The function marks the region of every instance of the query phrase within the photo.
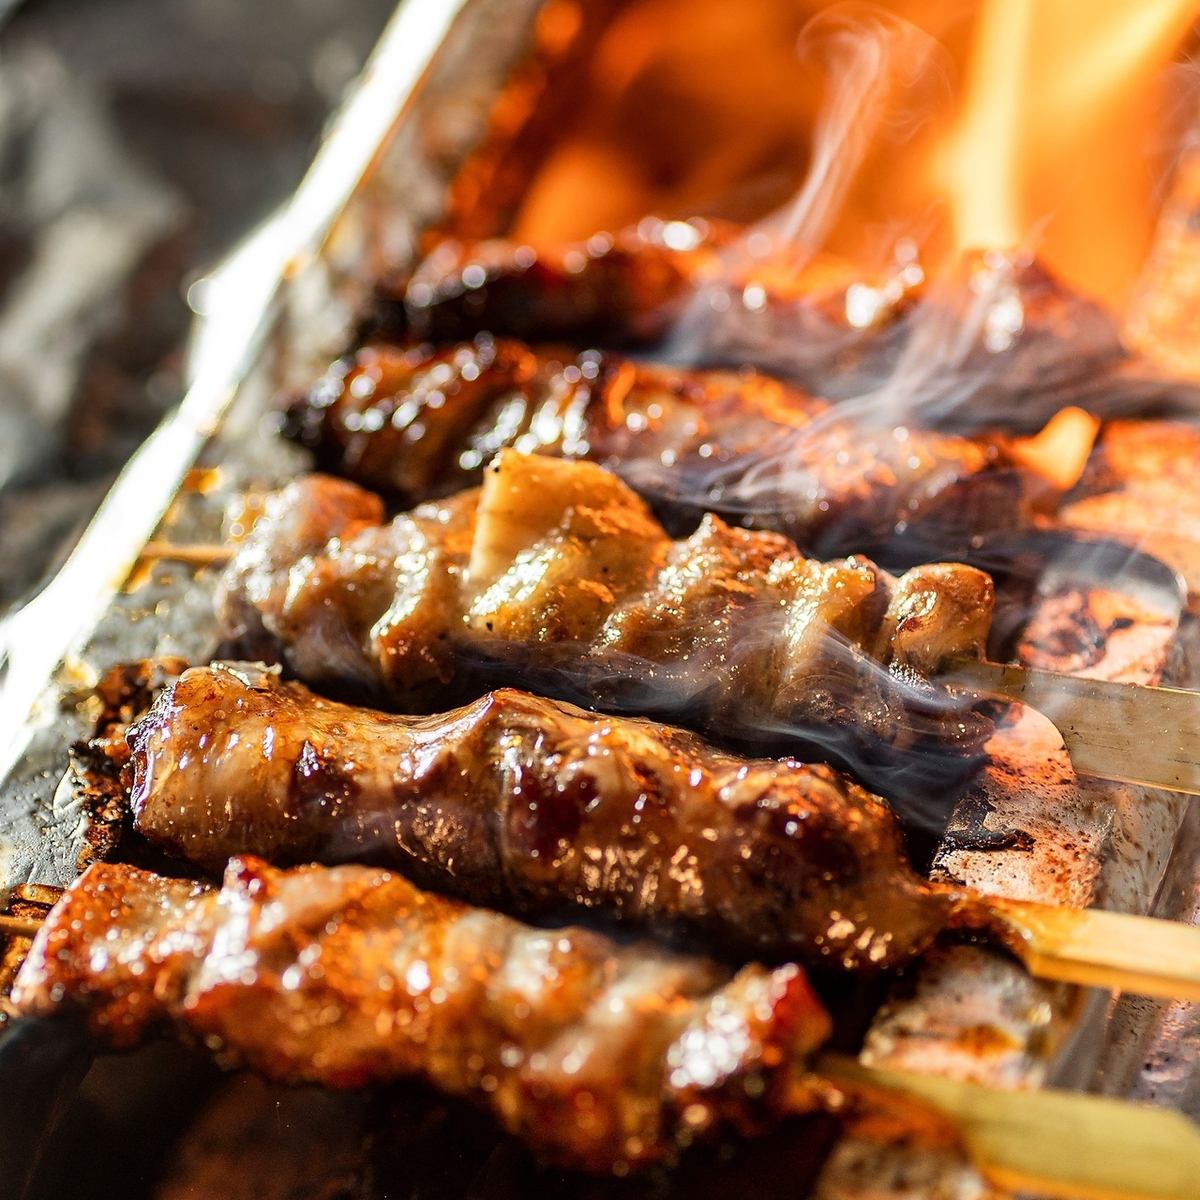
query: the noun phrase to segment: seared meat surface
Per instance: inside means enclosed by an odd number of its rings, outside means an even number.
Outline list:
[[[126,734],[135,772],[131,804],[138,830],[157,845],[211,869],[240,853],[260,854],[275,863],[367,861],[398,868],[424,885],[511,911],[544,915],[574,904],[668,933],[690,930],[741,958],[807,959],[851,969],[879,969],[902,963],[921,951],[946,923],[948,900],[909,869],[893,814],[883,802],[828,767],[729,756],[676,729],[637,720],[604,717],[507,689],[456,711],[428,718],[389,715],[326,701],[264,669],[240,665],[189,669]]]
[[[17,979],[12,999],[19,1012],[44,1016],[81,1010],[94,1034],[116,1048],[132,1046],[157,1025],[175,1025],[232,1063],[245,1063],[273,1079],[348,1088],[417,1075],[448,1094],[473,1099],[550,1160],[592,1170],[623,1168],[670,1157],[691,1140],[722,1128],[751,1132],[803,1103],[802,1063],[828,1036],[829,1020],[797,967],[728,969],[706,959],[677,956],[646,944],[622,947],[591,931],[571,928],[546,930],[420,891],[401,877],[363,866],[279,871],[256,859],[234,859],[219,890],[118,865],[95,864],[70,888],[45,922]]]
[[[845,730],[899,750],[935,737],[941,746],[975,752],[987,727],[928,680],[948,658],[980,655],[988,633],[993,599],[990,577],[968,566],[940,563],[915,568],[896,580],[865,559],[816,562],[780,535],[734,528],[709,515],[690,538],[673,542],[632,490],[598,466],[504,452],[489,470],[482,488],[384,522],[380,501],[352,485],[314,475],[279,492],[226,571],[218,602],[226,633],[244,656],[282,662],[309,684],[411,707],[445,699],[447,688],[504,674],[504,681],[639,715],[675,715],[703,728],[761,741],[808,731],[834,743]]]
[[[444,240],[407,276],[387,278],[377,287],[376,328],[381,335],[409,340],[450,341],[485,333],[529,339],[592,342],[608,346],[651,345],[669,339],[692,361],[771,361],[791,377],[830,374],[863,381],[892,364],[906,316],[913,310],[926,280],[918,265],[901,256],[881,270],[864,271],[848,261],[826,256],[798,255],[789,239],[708,219],[668,220],[650,216],[613,234],[604,230],[575,243],[535,246],[498,238],[475,242]]]
[[[894,261],[869,268],[833,257],[799,253],[792,239],[779,228],[741,228],[703,220],[669,221],[648,217],[634,226],[569,244],[534,246],[498,239],[472,243],[444,241],[409,276],[380,285],[375,333],[389,340],[448,342],[484,335],[607,346],[656,346],[671,360],[697,364],[753,363],[824,394],[848,399],[865,395],[900,375],[907,399],[944,416],[951,411],[968,423],[987,407],[1002,421],[1013,419],[1012,401],[1019,397],[1024,420],[1049,401],[1039,423],[1063,405],[1110,386],[1109,372],[1128,358],[1116,325],[1108,311],[1057,279],[1042,263],[1020,251],[967,253],[952,276],[930,284],[918,260],[899,247]]]
[[[530,339],[593,338],[618,342],[649,342],[661,339],[681,312],[697,286],[697,278],[714,265],[718,251],[736,232],[733,228],[706,221],[664,221],[651,217],[616,234],[599,233],[583,242],[539,249],[499,239],[475,243],[441,242],[409,278],[382,284],[378,292],[384,307],[397,309],[384,317],[417,339],[454,340],[488,329]]]
[[[486,464],[504,447],[608,464],[667,515],[692,524],[701,512],[713,509],[750,524],[786,534],[815,553],[831,556],[917,532],[943,544],[1027,522],[1031,511],[1045,499],[1046,484],[1011,459],[1004,439],[981,434],[971,438],[874,423],[773,378],[753,371],[693,370],[641,363],[599,350],[565,355],[485,336],[442,348],[369,345],[335,365],[290,411],[289,432],[316,451],[322,467],[413,503],[479,480]]]

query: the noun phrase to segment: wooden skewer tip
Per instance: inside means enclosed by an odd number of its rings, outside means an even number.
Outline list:
[[[983,900],[987,910],[1009,936],[1008,944],[1032,973],[1044,979],[1177,1000],[1200,1000],[1200,927],[1168,920],[1093,909],[1077,909],[992,897]]]
[[[0,936],[30,938],[35,937],[42,925],[41,920],[5,915],[0,915]]]
[[[180,545],[163,541],[150,541],[144,546],[140,557],[142,561],[150,560],[173,561],[201,567],[220,565],[228,561],[232,556],[232,551],[229,547],[215,544],[204,544]]]
[[[882,1098],[884,1114],[903,1118],[902,1097],[916,1101],[915,1128],[929,1129],[929,1119],[919,1109],[940,1114],[954,1130],[979,1173],[991,1184],[1016,1193],[1032,1192],[1072,1200],[1194,1200],[1200,1172],[1200,1130],[1180,1113],[1115,1099],[1060,1090],[1006,1091],[950,1078],[869,1067],[838,1056],[825,1055],[814,1066],[837,1087],[846,1087],[852,1097],[859,1088],[868,1106]],[[870,1113],[865,1133],[870,1136]]]

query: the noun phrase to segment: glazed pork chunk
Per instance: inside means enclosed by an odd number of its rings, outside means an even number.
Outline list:
[[[258,853],[276,863],[365,861],[399,869],[418,882],[476,903],[540,917],[583,908],[667,935],[689,932],[739,958],[799,959],[847,969],[879,971],[918,955],[947,922],[951,901],[914,873],[905,857],[897,823],[886,804],[829,767],[736,757],[716,751],[689,733],[645,721],[600,716],[513,690],[497,691],[464,708],[431,717],[395,716],[327,701],[261,667],[229,664],[187,670],[126,733],[133,766],[131,805],[137,830],[159,847],[213,870],[237,853]]]
[[[83,1014],[92,1033],[112,1047],[130,1047],[161,1025],[195,1038],[230,1064],[247,1064],[273,1080],[349,1088],[417,1076],[450,1095],[472,1099],[552,1162],[592,1170],[621,1170],[673,1157],[684,1144],[716,1131],[752,1132],[817,1101],[805,1092],[804,1062],[829,1034],[829,1020],[799,968],[748,966],[736,972],[707,959],[678,956],[645,943],[621,947],[599,934],[576,928],[540,929],[419,890],[399,876],[371,867],[301,868],[284,872],[248,857],[230,862],[220,889],[108,863],[92,866],[53,909],[20,972],[11,998],[18,1012],[36,1016]]]
[[[950,562],[923,565],[895,579],[864,558],[825,562],[807,558],[781,535],[735,528],[710,514],[687,539],[672,541],[644,503],[615,476],[596,465],[504,452],[489,469],[482,487],[385,522],[380,500],[353,485],[321,476],[303,478],[277,495],[226,571],[218,602],[227,637],[243,656],[281,663],[309,685],[398,707],[441,706],[456,689],[481,691],[493,679],[611,710],[677,718],[705,730],[759,742],[807,731],[832,742],[845,732],[900,750],[933,737],[945,749],[974,753],[987,728],[930,680],[948,660],[981,654],[989,629],[994,594],[987,574]]]

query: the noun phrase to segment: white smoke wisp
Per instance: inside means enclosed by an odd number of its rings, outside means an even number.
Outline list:
[[[698,291],[676,326],[667,356],[680,362],[743,358],[796,375],[834,356],[923,278],[910,239],[888,238],[898,247],[879,287],[856,285],[846,297],[851,320],[849,329],[839,313],[835,319],[805,298],[786,305],[783,312],[769,312],[764,303],[771,287],[756,277],[763,271],[798,276],[822,250],[843,213],[847,198],[868,155],[885,144],[899,153],[946,89],[946,54],[932,36],[894,15],[867,4],[841,4],[817,16],[804,28],[798,47],[799,66],[825,77],[825,99],[813,130],[811,158],[802,187],[787,205],[753,226],[721,255],[719,269]]]
[[[794,266],[799,266],[823,245],[838,215],[842,203],[868,151],[886,124],[902,135],[908,124],[899,100],[922,81],[941,53],[935,41],[926,33],[888,13],[866,6],[844,5],[818,16],[805,28],[799,48],[802,61],[818,66],[828,77],[828,97],[814,129],[812,158],[801,190],[788,205],[761,224],[755,233],[792,252]]]
[[[871,229],[859,226],[853,191],[869,161],[874,185],[886,189],[894,173],[886,158],[923,153],[917,134],[948,114],[950,56],[931,34],[869,5],[838,5],[809,22],[798,46],[799,61],[825,78],[825,99],[813,131],[810,165],[800,190],[787,205],[752,227],[726,251],[679,321],[665,355],[675,363],[751,363],[833,400],[854,402],[838,415],[880,428],[905,422],[965,429],[999,425],[1031,433],[1065,405],[1083,404],[1105,415],[1137,411],[1157,402],[1197,411],[1196,388],[1181,389],[1123,344],[1119,322],[1100,305],[1064,286],[1040,267],[1034,257],[1053,212],[1025,230],[1019,246],[980,247],[933,281],[921,257],[944,213],[932,197],[921,212],[897,212]],[[1147,148],[1147,156],[1168,167],[1195,146],[1195,70],[1176,67],[1167,94],[1176,98],[1162,118],[1161,143]],[[852,264],[828,253],[832,236],[845,239],[849,227],[864,247]],[[819,422],[804,437],[821,437]]]

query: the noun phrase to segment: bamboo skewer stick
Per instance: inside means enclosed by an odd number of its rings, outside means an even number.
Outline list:
[[[945,1077],[873,1068],[839,1056],[823,1055],[814,1065],[815,1073],[848,1090],[848,1103],[866,1100],[866,1136],[874,1113],[886,1112],[898,1093],[929,1107],[955,1131],[980,1174],[993,1185],[1017,1193],[1031,1192],[1075,1200],[1195,1200],[1200,1173],[1200,1130],[1179,1113],[1118,1100],[1060,1090],[1004,1091]],[[902,1108],[895,1115],[902,1125],[905,1115]]]
[[[1029,668],[965,660],[957,663],[947,681],[974,691],[1022,703],[1041,712],[1059,729],[1077,773],[1200,795],[1200,691],[1088,679]]]
[[[35,936],[43,923],[37,919],[26,918],[4,915],[0,915],[0,935],[7,937],[16,937],[31,938]]]
[[[1172,921],[1095,909],[1074,909],[989,896],[982,900],[987,912],[1010,937],[1009,946],[1030,972],[1041,978],[1171,999],[1200,1001],[1200,927]]]
[[[181,562],[201,568],[210,566],[223,565],[232,557],[233,551],[227,546],[200,543],[188,545],[183,545],[162,541],[150,541],[145,544],[139,557],[141,561],[153,560]]]

